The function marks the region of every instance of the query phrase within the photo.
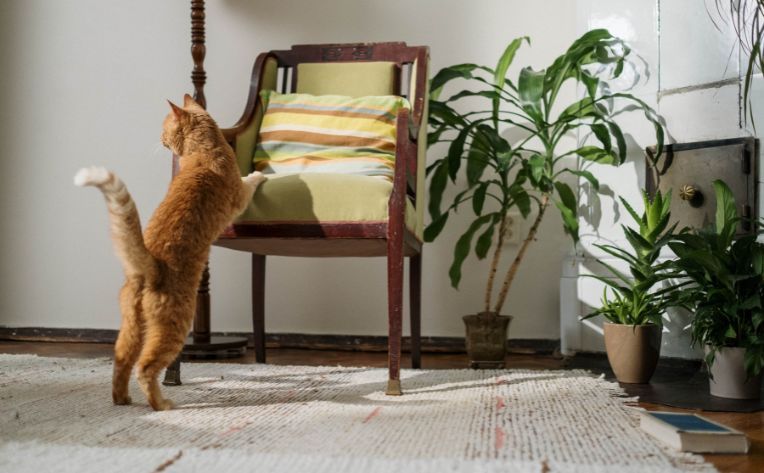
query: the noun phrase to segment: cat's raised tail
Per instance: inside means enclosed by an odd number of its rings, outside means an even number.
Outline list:
[[[149,280],[155,280],[158,271],[156,259],[147,251],[144,243],[140,221],[136,206],[124,183],[113,173],[102,167],[90,167],[80,169],[74,177],[74,184],[81,187],[94,186],[101,190],[106,201],[110,219],[110,230],[116,253],[121,262],[128,277],[143,277]]]

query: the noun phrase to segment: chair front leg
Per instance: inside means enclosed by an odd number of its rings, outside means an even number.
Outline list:
[[[409,264],[409,295],[411,335],[410,339],[412,368],[417,369],[421,368],[421,272],[422,254],[420,253],[410,257]]]
[[[403,233],[391,232],[391,238],[387,240],[388,250],[387,258],[388,268],[388,323],[389,327],[388,348],[388,356],[389,378],[386,393],[388,395],[402,395],[400,377],[402,325],[403,283]]]
[[[179,353],[176,359],[166,368],[164,380],[163,380],[162,384],[166,386],[177,386],[182,384],[181,379],[181,354]]]
[[[266,363],[265,322],[265,278],[266,256],[252,253],[252,312],[254,339],[254,347],[256,363]]]

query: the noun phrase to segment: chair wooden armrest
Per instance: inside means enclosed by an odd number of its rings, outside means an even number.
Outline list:
[[[238,121],[232,127],[220,129],[226,139],[235,149],[235,144],[236,136],[245,130],[251,123],[254,117],[266,62],[268,58],[274,56],[269,52],[258,54],[252,70],[250,85],[247,101],[243,112]]]

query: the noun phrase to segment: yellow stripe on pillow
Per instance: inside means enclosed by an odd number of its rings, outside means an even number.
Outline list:
[[[400,96],[373,96],[357,98],[331,95],[319,96],[304,94],[282,94],[268,90],[260,92],[265,112],[260,126],[254,158],[256,169],[266,173],[288,174],[310,172],[355,174],[382,177],[392,180],[394,169],[397,112],[402,108],[409,108],[408,102]]]

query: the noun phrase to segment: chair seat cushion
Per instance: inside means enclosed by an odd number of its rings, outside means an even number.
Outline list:
[[[274,224],[293,223],[376,223],[388,221],[388,204],[393,185],[389,181],[372,177],[335,173],[299,173],[301,174],[272,175],[259,186],[251,204],[239,218],[237,222],[268,223]],[[416,232],[418,225],[414,208],[407,198],[406,213],[406,225],[412,232]]]
[[[261,91],[261,98],[265,112],[259,130],[254,156],[255,169],[267,174],[304,173],[312,172],[327,173],[342,173],[380,177],[392,180],[394,169],[396,138],[396,121],[398,109],[409,106],[404,98],[397,96],[378,96],[354,97],[333,95],[317,96],[305,94],[280,94],[269,90]]]

